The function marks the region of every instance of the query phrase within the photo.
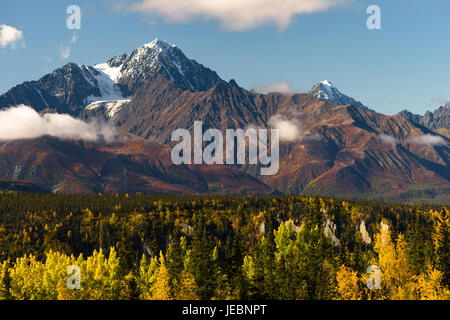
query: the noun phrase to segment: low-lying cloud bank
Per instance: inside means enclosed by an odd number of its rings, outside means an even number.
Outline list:
[[[378,136],[382,143],[387,144],[397,144],[399,142],[395,137],[384,134],[379,134]]]
[[[407,140],[409,142],[414,144],[425,145],[446,145],[447,143],[445,139],[439,136],[437,136],[429,134],[423,134],[425,135],[413,136],[409,136]]]
[[[447,144],[446,140],[443,137],[429,134],[426,134],[422,135],[418,135],[410,136],[404,141],[407,143],[415,144],[420,145],[433,145],[431,146],[445,145]],[[395,137],[384,134],[379,134],[378,136],[382,143],[387,144],[396,144],[401,142],[396,138]]]
[[[256,85],[252,87],[252,91],[253,90],[257,92],[265,94],[273,92],[285,93],[289,93],[293,91],[292,86],[289,82],[285,81],[278,81],[280,82],[276,82],[262,85]]]
[[[29,106],[19,105],[0,112],[0,141],[7,141],[21,139],[30,139],[37,138],[48,135],[62,139],[73,140],[81,140],[93,142],[96,141],[104,141],[108,143],[117,140],[118,136],[116,129],[111,125],[103,123],[98,123],[92,122],[88,123],[65,114],[44,114],[42,116]]]

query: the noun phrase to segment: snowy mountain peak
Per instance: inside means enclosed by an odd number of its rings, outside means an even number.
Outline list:
[[[161,76],[173,81],[182,88],[197,91],[201,91],[206,90],[213,86],[220,79],[216,73],[193,60],[188,59],[178,47],[165,41],[157,38],[151,42],[143,45],[134,50],[129,55],[125,54],[112,58],[108,62],[99,64],[94,67],[108,76],[114,82],[125,86],[128,91],[132,93],[146,82]]]
[[[320,84],[324,84],[323,85],[332,87],[333,86],[330,81],[326,80],[322,80],[324,81],[320,81]]]
[[[364,109],[374,111],[363,105],[361,102],[360,102],[344,94],[337,89],[331,82],[327,80],[322,80],[324,81],[320,81],[315,85],[312,88],[308,93],[308,95],[312,96],[317,99],[322,101],[326,101],[338,105],[354,105],[360,107]]]
[[[122,78],[132,78],[137,79],[146,77],[145,72],[152,71],[148,69],[155,69],[161,64],[159,60],[159,55],[168,55],[170,50],[176,48],[176,46],[165,41],[156,39],[137,48],[130,54],[125,54],[113,57],[105,63],[101,63],[94,66],[94,68],[106,74],[114,83],[119,83]]]
[[[152,41],[152,42],[144,44],[142,47],[153,48],[158,48],[162,50],[166,50],[171,48],[175,48],[177,46],[175,45],[159,39],[157,38]]]

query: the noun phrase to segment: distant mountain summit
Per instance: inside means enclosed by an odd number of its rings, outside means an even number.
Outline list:
[[[307,94],[319,100],[328,102],[333,104],[340,105],[354,105],[360,107],[364,109],[374,111],[363,105],[361,102],[360,102],[346,95],[341,92],[334,86],[333,86],[331,82],[327,80],[323,80],[314,85]]]

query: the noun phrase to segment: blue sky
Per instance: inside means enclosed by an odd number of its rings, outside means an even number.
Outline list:
[[[328,79],[340,90],[379,112],[392,115],[405,108],[420,114],[437,107],[450,98],[450,0],[369,0],[315,0],[323,3],[341,1],[345,3],[320,12],[289,14],[290,20],[282,26],[269,18],[259,23],[237,27],[242,20],[232,21],[216,7],[174,21],[173,16],[184,12],[168,12],[172,7],[163,5],[175,0],[144,0],[161,7],[157,14],[148,15],[154,8],[139,8],[131,11],[129,4],[118,10],[115,0],[91,1],[74,1],[51,0],[35,1],[16,0],[0,2],[0,25],[12,26],[22,32],[23,38],[16,48],[9,46],[0,47],[0,93],[4,93],[13,86],[27,80],[35,80],[67,62],[73,62],[91,65],[105,61],[113,56],[127,52],[157,37],[177,45],[189,57],[213,69],[225,80],[234,79],[244,88],[284,81],[290,83],[294,91],[305,92],[320,80]],[[66,8],[73,3],[81,8],[81,29],[77,31],[78,40],[71,44],[74,31],[66,28]],[[381,9],[381,30],[369,30],[366,26],[367,6],[377,4]],[[61,56],[61,47],[70,48],[70,56],[63,60]],[[243,19],[249,18],[247,13],[242,11]],[[303,0],[291,0],[299,4]]]

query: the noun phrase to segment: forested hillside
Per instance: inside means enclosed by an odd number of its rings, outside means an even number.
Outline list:
[[[449,239],[449,210],[447,206],[421,206],[300,196],[268,196],[120,195],[61,195],[2,192],[0,196],[0,299],[449,299],[450,260]],[[366,283],[371,274],[365,272],[370,265],[378,266],[381,271],[381,289],[369,289]],[[80,289],[69,289],[67,267],[72,265],[79,267],[81,278]]]

